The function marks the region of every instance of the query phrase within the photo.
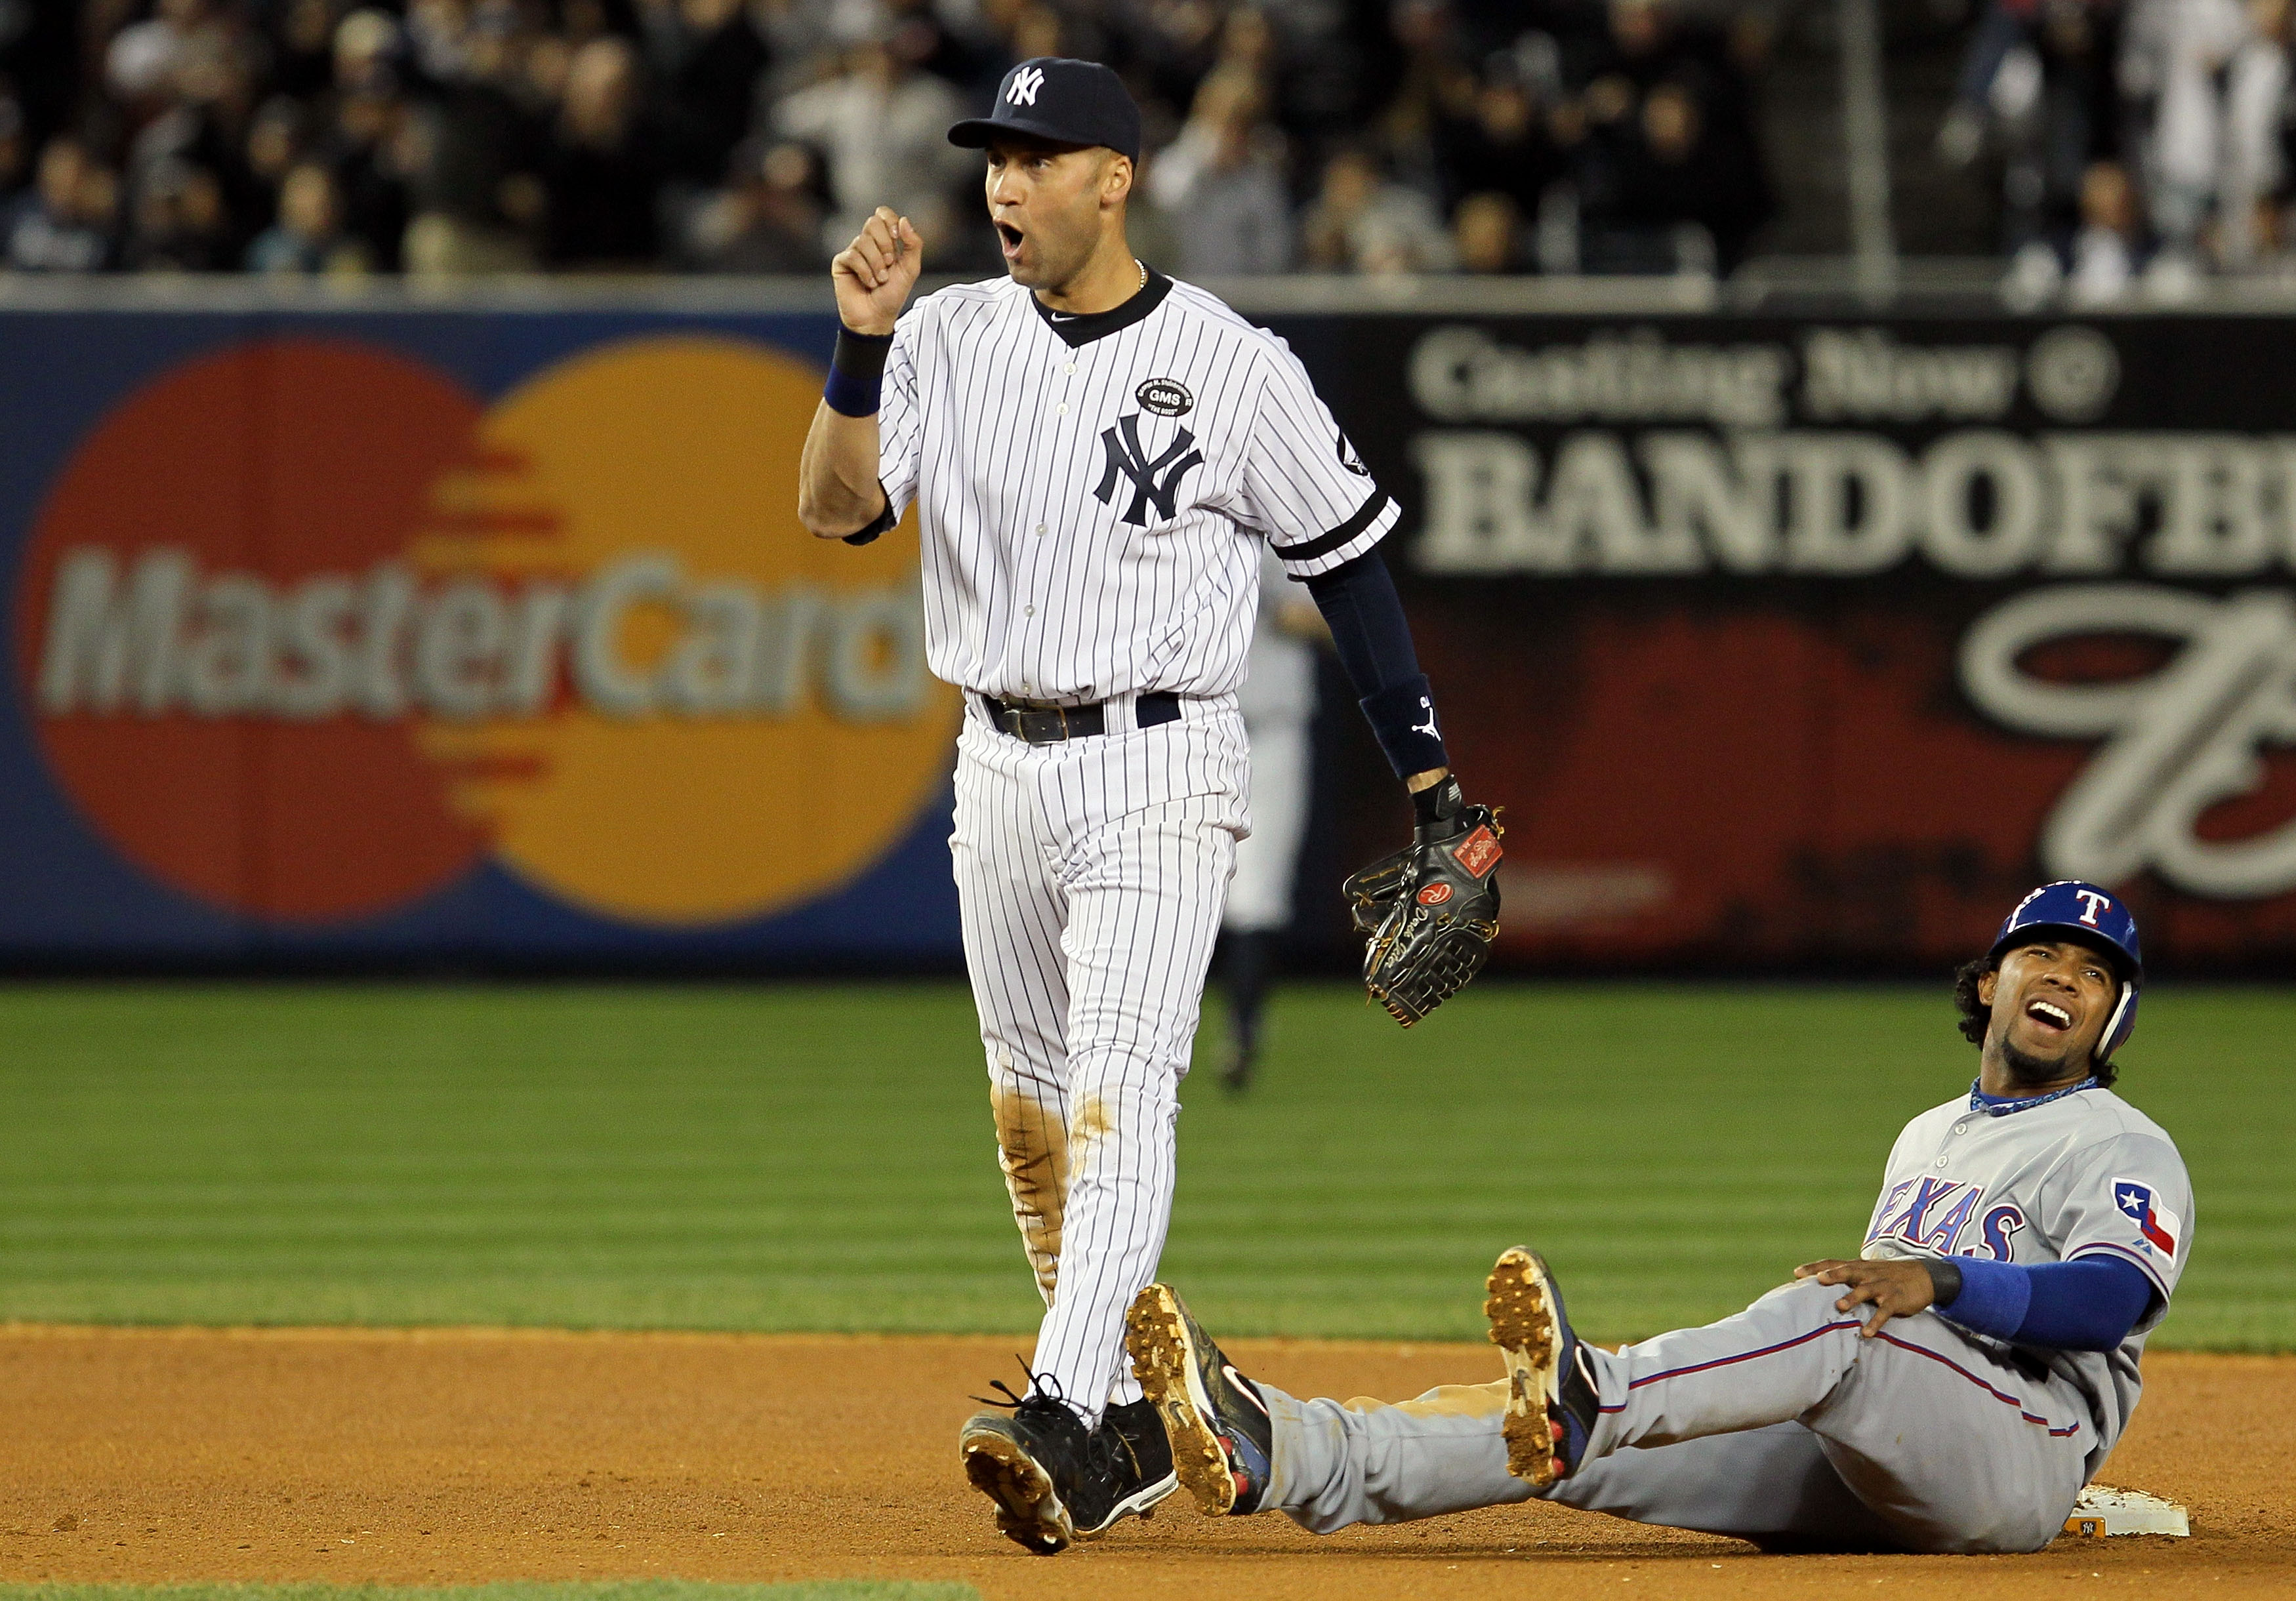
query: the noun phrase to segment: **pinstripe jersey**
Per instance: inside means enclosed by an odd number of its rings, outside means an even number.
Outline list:
[[[1262,542],[1272,544],[1293,578],[1324,572],[1371,549],[1396,523],[1398,508],[1373,481],[1286,344],[1201,290],[1151,272],[1146,287],[1113,312],[1059,318],[1009,277],[945,289],[919,301],[898,320],[887,363],[879,421],[880,477],[895,512],[918,505],[929,665],[944,681],[998,696],[1078,703],[1158,690],[1196,698],[1230,694],[1242,682],[1255,623]]]

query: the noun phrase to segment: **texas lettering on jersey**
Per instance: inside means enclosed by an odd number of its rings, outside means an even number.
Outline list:
[[[1869,1245],[1884,1238],[1896,1238],[1941,1255],[1954,1254],[1954,1241],[1969,1221],[1982,1197],[1983,1186],[1963,1181],[1925,1177],[1892,1187],[1866,1241]]]
[[[1928,1176],[1895,1184],[1888,1193],[1865,1240],[1869,1246],[1883,1239],[1900,1241],[1939,1255],[1964,1254],[2006,1262],[2013,1259],[2013,1238],[2028,1225],[2021,1207],[2002,1204],[1982,1213],[1977,1232],[1964,1250],[1958,1243],[1972,1219],[1980,1216],[1983,1185]],[[2112,1184],[2115,1205],[2135,1223],[2144,1245],[2173,1258],[2183,1228],[2181,1216],[2161,1201],[2149,1185],[2115,1179]]]
[[[1984,1185],[1964,1181],[1925,1177],[1898,1183],[1890,1190],[1865,1241],[1869,1246],[1884,1238],[1899,1240],[1940,1255],[1964,1255],[2004,1262],[2013,1260],[2013,1238],[2028,1225],[2021,1208],[2007,1203],[1981,1211]],[[1973,1219],[1978,1220],[1976,1230],[1965,1247],[1960,1243]]]

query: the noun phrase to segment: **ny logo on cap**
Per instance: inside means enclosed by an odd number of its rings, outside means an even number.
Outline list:
[[[1034,105],[1046,75],[1042,68],[1029,65],[1016,72],[1004,97],[1009,103]]]
[[[1155,459],[1148,459],[1138,436],[1139,413],[1125,414],[1101,436],[1106,452],[1104,473],[1094,494],[1101,502],[1112,504],[1119,478],[1129,478],[1135,491],[1122,521],[1145,527],[1147,508],[1152,501],[1160,521],[1168,521],[1175,516],[1179,484],[1188,471],[1202,464],[1202,455],[1194,449],[1195,438],[1186,428],[1179,428],[1172,443]]]

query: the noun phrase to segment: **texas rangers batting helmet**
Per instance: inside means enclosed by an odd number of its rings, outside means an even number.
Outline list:
[[[2120,994],[2094,1054],[2095,1062],[2105,1065],[2133,1033],[2143,974],[2141,946],[2136,920],[2125,904],[2093,883],[2061,881],[2041,886],[2025,896],[2005,919],[1988,955],[1997,961],[2005,952],[2038,932],[2060,931],[2101,949],[2112,963],[2120,984]]]

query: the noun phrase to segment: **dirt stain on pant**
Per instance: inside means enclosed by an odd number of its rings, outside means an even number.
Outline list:
[[[1113,1131],[1113,1123],[1103,1100],[1097,1095],[1086,1094],[1077,1107],[1070,1135],[1071,1145],[1086,1145]]]
[[[1069,1170],[1069,1139],[1063,1109],[1056,1100],[1044,1105],[1023,1091],[998,1089],[991,1100],[1000,1148],[1000,1161],[1027,1256],[1047,1306],[1054,1295]]]
[[[1454,1417],[1480,1418],[1503,1415],[1508,1396],[1509,1381],[1504,1378],[1485,1384],[1440,1385],[1408,1401],[1389,1402],[1359,1395],[1342,1403],[1346,1409],[1360,1412],[1390,1409],[1418,1417]]]

